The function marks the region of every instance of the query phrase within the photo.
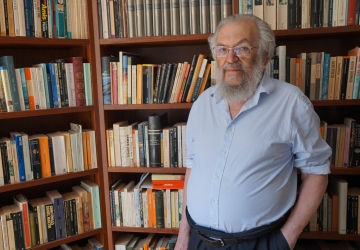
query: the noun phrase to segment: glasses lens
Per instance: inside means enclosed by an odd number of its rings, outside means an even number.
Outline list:
[[[225,57],[227,54],[227,48],[223,46],[217,46],[216,48],[215,46],[216,53],[218,57]]]
[[[248,56],[250,53],[250,48],[246,46],[238,46],[234,47],[234,52],[237,56],[241,57],[239,56]]]

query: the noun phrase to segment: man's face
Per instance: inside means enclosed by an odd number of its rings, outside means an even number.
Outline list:
[[[222,79],[230,85],[238,85],[243,83],[245,74],[252,74],[252,69],[256,62],[257,53],[258,49],[254,48],[249,56],[240,58],[236,56],[233,50],[229,50],[229,51],[226,57],[217,57],[216,59],[218,67],[222,70]],[[258,46],[258,42],[259,38],[258,30],[256,26],[253,22],[249,21],[243,21],[239,23],[230,23],[225,25],[220,29],[217,40],[217,45],[225,46],[231,48],[235,46]]]

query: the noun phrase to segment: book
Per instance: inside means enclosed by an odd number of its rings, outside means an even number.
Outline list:
[[[352,99],[356,99],[359,97],[358,93],[359,95],[360,77],[360,51],[359,47],[357,47],[353,49],[348,51],[348,56],[356,56],[355,71],[355,73],[353,87]],[[360,7],[360,4],[359,5]]]
[[[161,165],[161,154],[160,145],[161,131],[167,124],[167,113],[165,113],[161,115],[152,115],[148,117],[148,126],[149,145],[150,167],[160,167]]]
[[[30,248],[31,246],[30,227],[29,219],[28,204],[27,198],[22,194],[19,194],[14,196],[14,204],[16,204],[22,213],[22,221],[21,221],[23,226],[22,227],[23,231],[22,233],[24,236],[24,247],[26,248]]]
[[[189,73],[185,84],[182,88],[183,89],[181,97],[181,102],[185,102],[187,98],[187,97],[194,74],[195,68],[197,65],[199,55],[193,55],[193,57],[192,61],[190,65]]]
[[[16,82],[16,76],[15,72],[14,61],[12,56],[3,56],[1,57],[0,58],[0,66],[4,66],[7,67],[8,72],[8,76],[10,88],[11,96],[13,104],[13,110],[16,111],[20,111],[20,105],[18,93],[18,90]]]
[[[48,138],[49,145],[51,145],[49,151],[50,156],[54,161],[54,165],[55,175],[63,174],[68,172],[68,164],[66,154],[65,140],[64,135],[60,132],[53,132],[55,133],[51,133],[47,134]]]
[[[189,88],[186,99],[186,102],[191,102],[192,98],[196,85],[197,80],[199,76],[199,75],[202,65],[204,58],[205,60],[204,55],[200,54],[199,54],[196,65],[194,69],[194,71]]]
[[[86,105],[85,92],[84,73],[83,62],[83,58],[81,57],[68,57],[70,58],[65,58],[65,63],[72,63],[73,65],[73,70],[74,78],[73,76],[75,88],[75,94],[76,106],[84,106]]]
[[[45,215],[47,241],[50,242],[56,240],[56,233],[55,216],[54,205],[50,198],[46,196],[47,197],[44,197],[40,198],[40,203],[44,205]]]
[[[329,178],[329,186],[333,192],[334,191],[339,197],[339,201],[338,210],[339,211],[338,216],[338,233],[341,234],[346,234],[346,228],[347,208],[346,210],[347,204],[347,190],[348,184],[347,182],[343,177],[330,175]]]
[[[64,213],[63,198],[61,194],[56,190],[52,190],[50,191],[46,191],[46,196],[52,201],[54,208],[55,231],[56,235],[56,239],[59,239],[67,237],[66,236],[65,226]]]
[[[101,222],[100,200],[99,187],[97,184],[89,180],[83,180],[85,181],[81,181],[81,186],[89,192],[91,193],[92,200],[91,198],[92,204],[92,213],[94,224],[94,229],[101,228],[102,223]]]

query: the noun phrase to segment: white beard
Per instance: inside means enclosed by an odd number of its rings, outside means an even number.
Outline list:
[[[244,65],[240,61],[232,64],[225,64],[222,68],[216,67],[216,78],[217,90],[222,98],[228,102],[234,103],[238,103],[245,102],[253,96],[263,76],[263,71],[264,73],[262,58],[258,59],[253,65],[252,70],[244,67]],[[228,84],[224,77],[224,73],[226,68],[240,68],[243,74],[242,81],[240,84],[232,85]]]

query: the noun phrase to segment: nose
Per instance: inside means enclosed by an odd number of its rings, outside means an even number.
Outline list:
[[[234,52],[234,50],[233,49],[229,49],[228,53],[226,57],[226,61],[229,63],[233,63],[239,60],[239,59]]]

